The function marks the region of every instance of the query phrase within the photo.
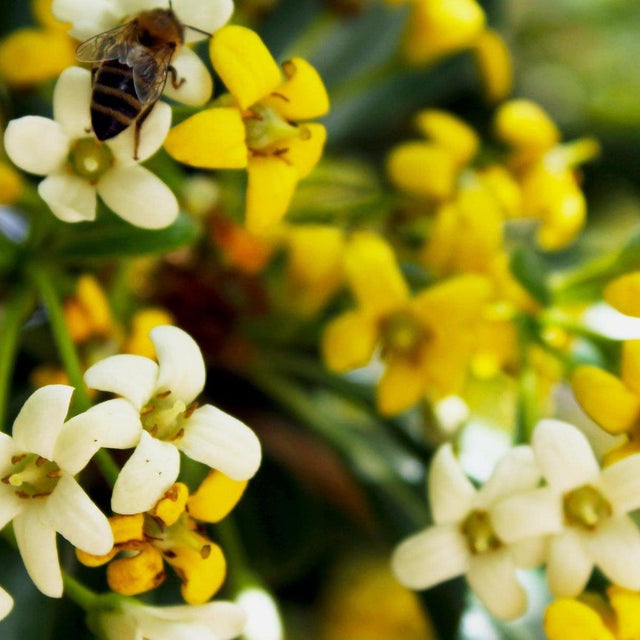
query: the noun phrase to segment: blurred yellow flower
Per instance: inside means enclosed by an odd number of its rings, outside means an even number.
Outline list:
[[[619,277],[610,282],[604,290],[603,297],[606,302],[622,313],[628,315],[636,317],[640,317],[640,272],[632,272]]]
[[[509,50],[503,38],[495,31],[486,28],[480,35],[474,43],[472,50],[480,75],[487,100],[492,103],[497,103],[506,98],[511,92],[513,84],[513,69]]]
[[[116,328],[111,312],[109,302],[104,291],[96,279],[90,275],[81,275],[77,282],[75,294],[66,300],[64,307],[65,318],[68,330],[74,342],[83,343],[95,338],[109,337],[116,333]]]
[[[255,32],[241,26],[228,26],[217,31],[210,44],[210,55],[214,67],[230,92],[217,100],[214,107],[203,111],[182,122],[170,132],[164,146],[171,156],[183,163],[203,168],[248,169],[246,224],[251,232],[267,231],[285,215],[298,182],[311,172],[321,157],[326,137],[326,130],[321,124],[305,121],[325,115],[329,109],[329,99],[322,80],[314,68],[302,58],[295,58],[283,64],[284,77],[265,45]]]
[[[23,182],[19,173],[10,165],[0,160],[0,205],[9,205],[14,203],[21,197],[23,190]]]

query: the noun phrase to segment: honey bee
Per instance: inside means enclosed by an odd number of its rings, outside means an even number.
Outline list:
[[[178,78],[177,70],[170,63],[185,41],[185,27],[176,17],[170,2],[169,9],[155,9],[141,12],[124,24],[111,30],[101,33],[79,45],[75,55],[81,62],[93,63],[92,72],[91,123],[96,136],[100,142],[112,138],[134,123],[134,159],[138,160],[138,151],[141,127],[163,90],[169,75],[174,88],[179,88],[186,80]]]

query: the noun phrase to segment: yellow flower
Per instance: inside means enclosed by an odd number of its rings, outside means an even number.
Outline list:
[[[605,289],[603,295],[605,301],[619,311],[624,314],[636,317],[640,317],[640,272],[632,272],[619,277],[610,282]]]
[[[249,29],[238,26],[227,26],[216,32],[210,43],[210,54],[213,66],[230,92],[216,101],[216,105],[184,121],[171,131],[164,145],[171,156],[183,163],[203,168],[248,169],[246,224],[251,232],[262,232],[270,228],[285,215],[298,182],[311,172],[321,157],[326,137],[326,130],[321,124],[305,121],[325,115],[329,109],[329,99],[322,80],[314,68],[302,58],[295,58],[283,64],[284,79],[275,61],[258,35]]]
[[[82,275],[77,282],[75,294],[66,300],[64,306],[64,311],[67,327],[74,342],[83,343],[95,338],[102,338],[111,336],[115,333],[116,329],[112,316],[108,300],[104,291],[96,279],[90,275]]]
[[[23,182],[19,173],[10,165],[0,160],[0,205],[9,205],[14,203],[19,199],[22,194],[23,188]]]
[[[472,275],[457,277],[423,291],[412,297],[390,247],[379,236],[361,231],[350,240],[345,253],[345,275],[358,304],[357,309],[342,314],[326,327],[323,338],[323,353],[328,367],[337,372],[344,372],[367,364],[378,346],[385,365],[385,371],[378,385],[377,397],[379,410],[385,414],[396,414],[415,404],[427,391],[439,397],[454,392],[463,382],[473,341],[472,331],[481,308],[489,297],[490,285],[484,278]]]
[[[497,32],[487,29],[480,34],[475,43],[472,50],[484,86],[484,90],[487,100],[492,103],[496,103],[505,99],[511,92],[513,84],[513,72],[510,53],[505,41]]]
[[[248,482],[236,482],[218,471],[212,471],[203,482],[196,493],[190,496],[187,487],[180,483],[174,484],[148,513],[112,517],[110,521],[115,541],[114,549],[106,556],[93,556],[77,550],[77,556],[84,565],[96,567],[108,563],[107,579],[111,590],[131,597],[158,587],[165,580],[164,561],[172,566],[182,582],[182,596],[187,603],[195,605],[205,603],[218,591],[226,576],[226,563],[221,549],[201,533],[196,521],[217,522],[226,516],[241,498]]]
[[[122,352],[146,357],[151,359],[155,358],[155,350],[149,336],[150,331],[158,326],[175,324],[173,318],[166,310],[159,308],[146,308],[135,313],[132,319],[130,332],[122,347]]]

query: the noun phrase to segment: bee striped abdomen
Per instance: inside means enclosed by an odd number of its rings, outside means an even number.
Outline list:
[[[137,97],[134,84],[132,68],[115,60],[101,63],[94,73],[92,98],[91,103],[91,117],[93,129],[97,138],[102,141],[112,138],[128,127],[139,115],[142,110],[143,106]]]

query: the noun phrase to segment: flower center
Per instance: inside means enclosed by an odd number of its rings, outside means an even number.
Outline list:
[[[565,519],[569,525],[580,527],[589,530],[593,530],[604,520],[608,518],[612,515],[612,509],[610,504],[602,494],[595,488],[589,485],[585,485],[563,495],[563,507]]]
[[[96,181],[109,169],[113,166],[114,160],[113,154],[107,145],[92,137],[77,139],[72,145],[68,158],[70,164],[72,169],[75,174],[91,181]]]
[[[160,519],[145,514],[144,527],[143,531],[146,539],[165,555],[171,557],[174,548],[191,548],[198,552],[203,559],[207,558],[211,551],[211,545],[202,543],[203,538],[197,534],[195,522],[184,512],[176,522],[168,526]]]
[[[36,498],[45,497],[51,494],[57,485],[61,472],[57,464],[33,453],[13,456],[9,473],[2,478],[2,482],[13,487],[17,496],[21,498]]]
[[[478,510],[470,513],[464,521],[462,525],[461,530],[466,539],[471,553],[476,555],[496,550],[503,545],[495,533],[488,512]]]
[[[405,311],[401,311],[383,319],[380,328],[380,332],[382,339],[382,358],[393,355],[414,359],[418,357],[420,348],[428,338],[428,333],[412,314]]]
[[[309,134],[304,127],[296,127],[284,119],[272,108],[258,104],[251,107],[249,111],[243,116],[247,135],[247,145],[252,151],[265,153],[269,149],[281,145],[289,140],[303,137]],[[273,151],[278,152],[278,148]]]
[[[187,406],[183,400],[171,398],[171,391],[165,391],[154,396],[151,400],[142,410],[140,415],[143,427],[155,438],[166,441],[174,441],[180,439],[184,432],[183,423],[193,412],[197,406],[197,402]]]

